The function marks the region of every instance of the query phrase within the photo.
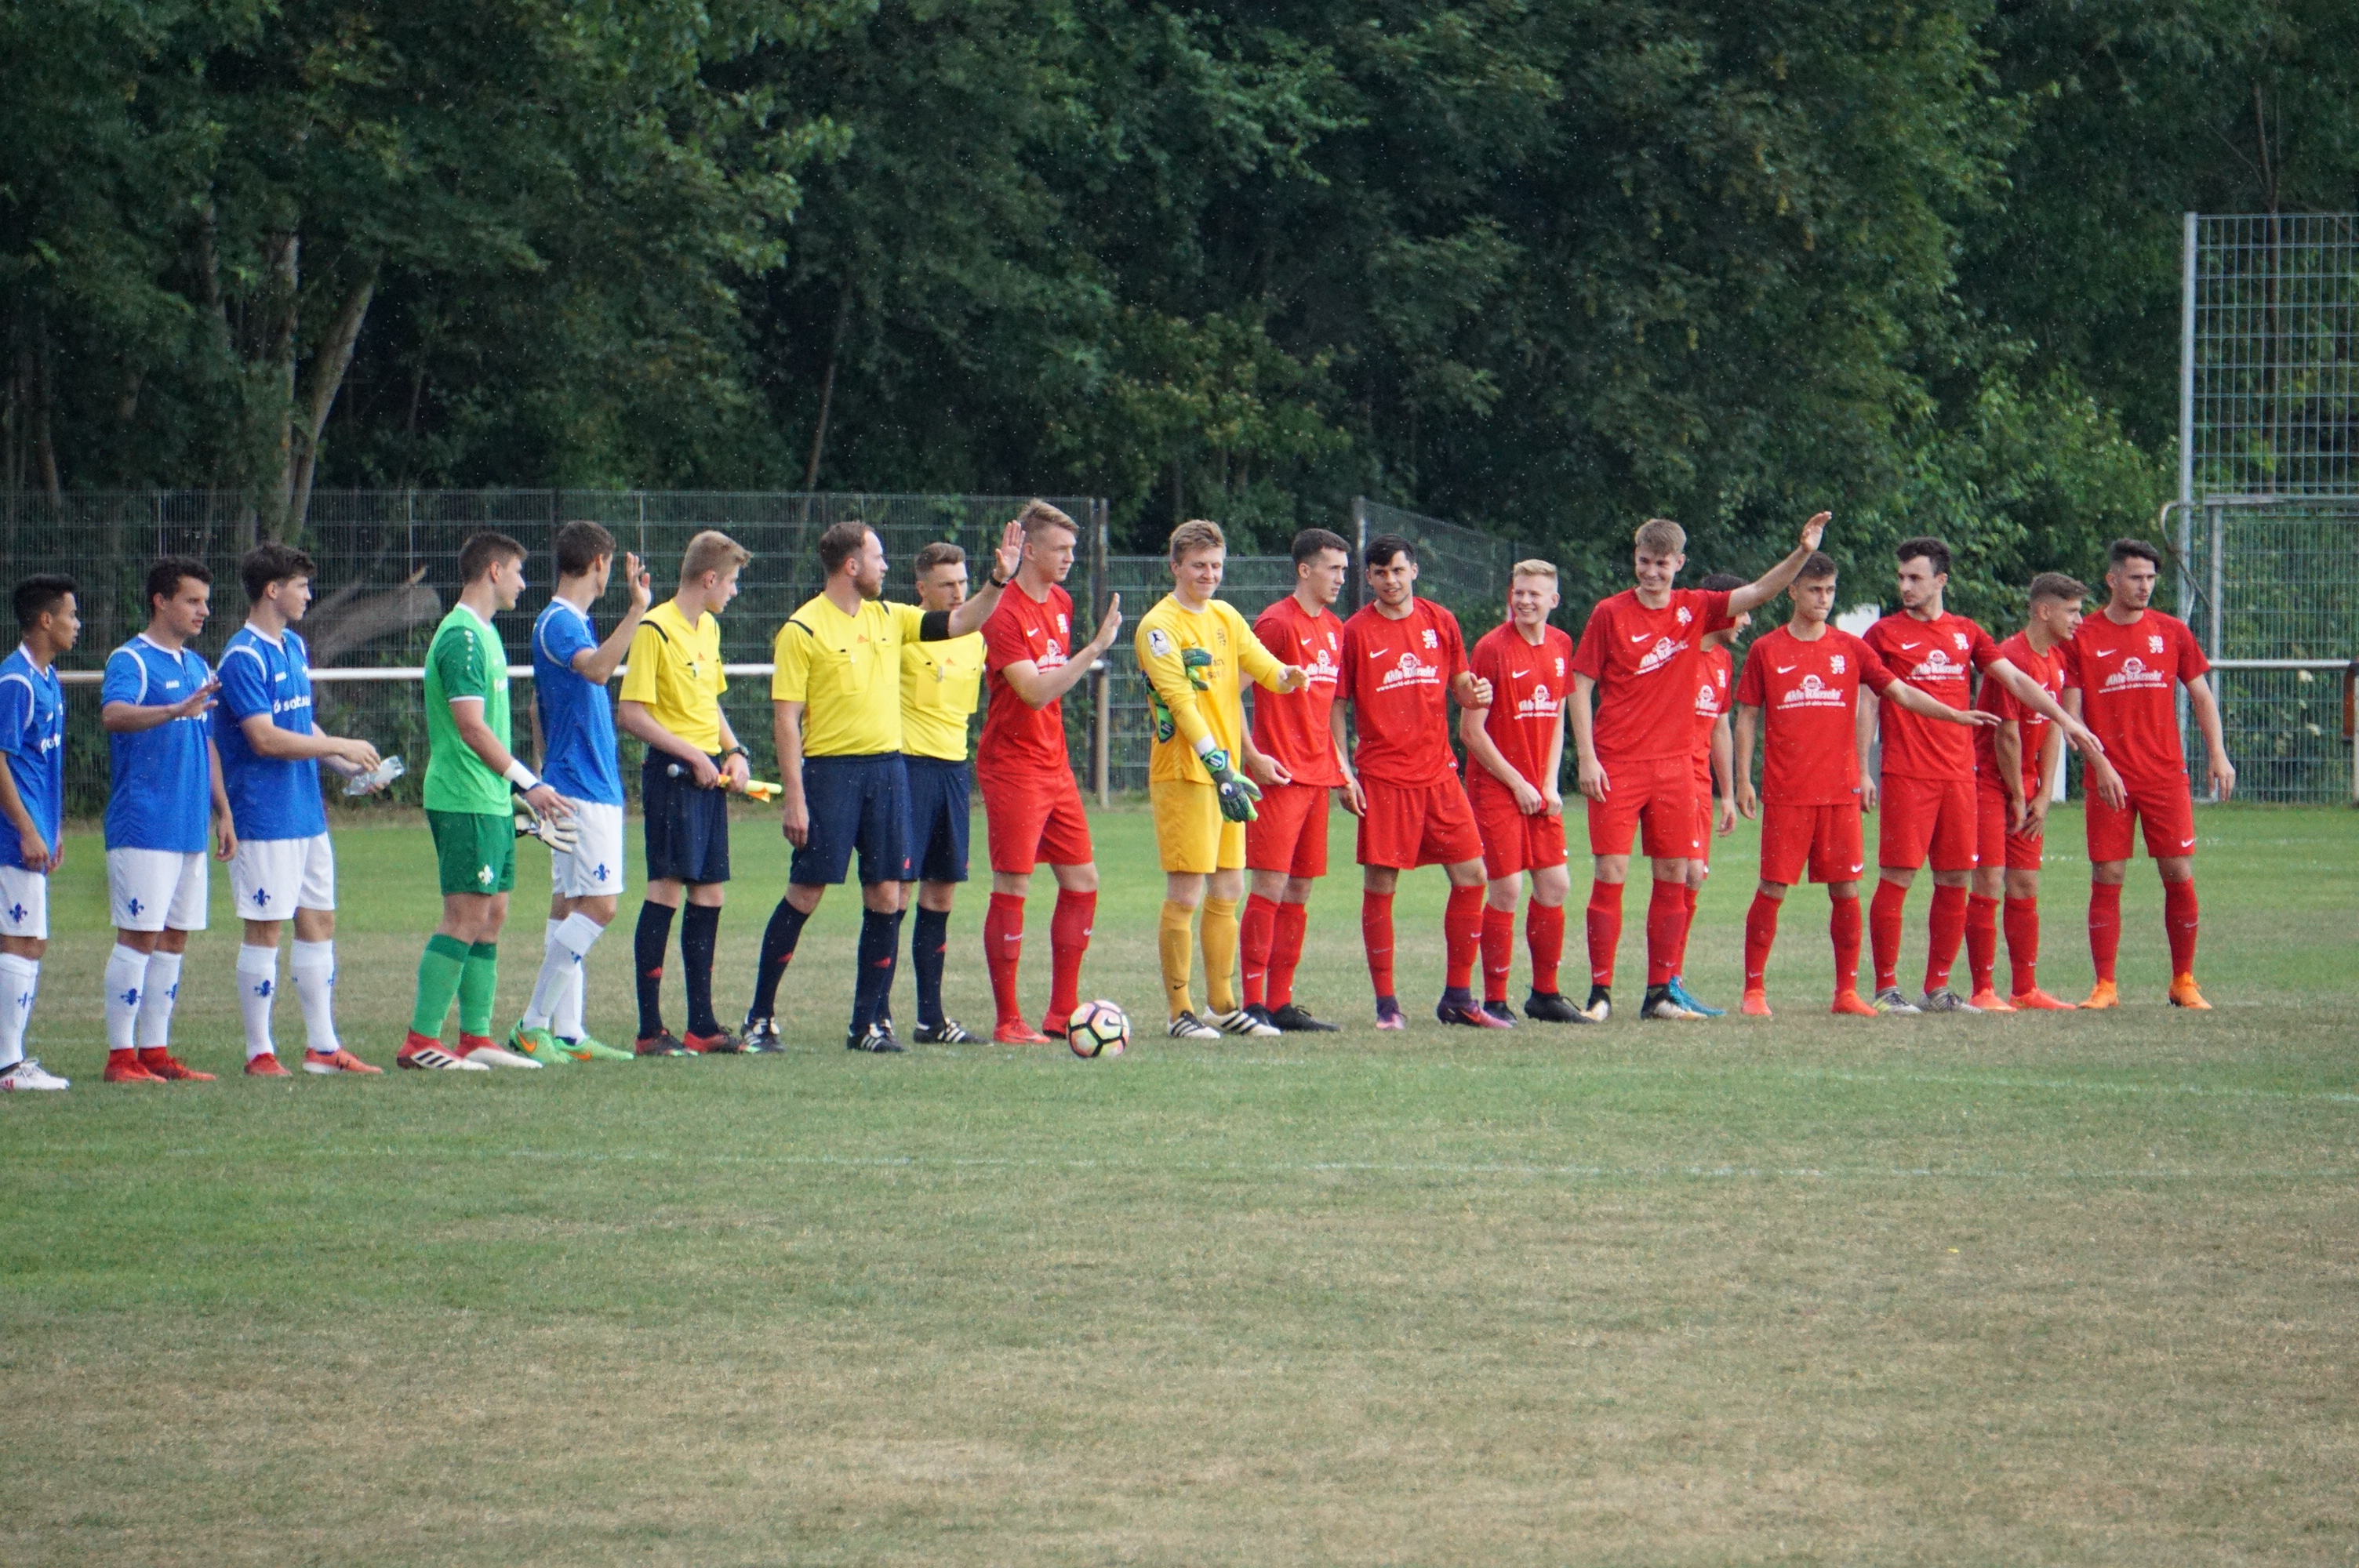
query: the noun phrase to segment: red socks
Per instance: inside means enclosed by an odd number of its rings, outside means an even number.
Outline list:
[[[1451,886],[1445,909],[1444,926],[1446,958],[1445,986],[1451,990],[1470,989],[1482,937],[1484,886],[1478,883],[1469,886]]]
[[[1393,959],[1394,952],[1393,894],[1364,892],[1361,921],[1364,951],[1375,996],[1382,998],[1396,997]]]
[[[2115,982],[2121,924],[2121,884],[2093,881],[2087,923],[2092,959],[2097,980]]]
[[[1266,1005],[1273,1009],[1291,1004],[1294,978],[1302,956],[1307,926],[1307,904],[1281,902],[1275,912],[1266,988]]]
[[[1587,906],[1587,944],[1591,965],[1593,986],[1610,988],[1613,982],[1614,964],[1621,932],[1623,884],[1595,881]]]
[[[1647,919],[1647,985],[1651,988],[1668,983],[1674,976],[1685,929],[1686,889],[1684,882],[1658,881],[1653,881]]]
[[[1052,980],[1048,1022],[1061,1025],[1079,1006],[1078,980],[1082,957],[1089,945],[1097,898],[1096,892],[1075,892],[1060,890],[1051,923]]]
[[[999,1025],[1016,1025],[1024,1022],[1016,989],[1026,906],[1022,896],[992,893],[984,924],[985,955]]]
[[[1870,906],[1869,924],[1877,990],[1897,988],[1897,975],[1901,946],[1902,914],[1908,890],[1896,883],[1879,877]]]
[[[1526,933],[1532,969],[1532,990],[1544,995],[1558,995],[1566,917],[1562,906],[1547,906],[1535,903],[1528,904],[1526,914]]]
[[[1970,892],[1967,902],[1964,934],[1973,995],[1994,990],[1998,935],[1997,921],[2000,900]]]
[[[2010,898],[2005,902],[2004,923],[2012,976],[2012,994],[2021,996],[2038,989],[2036,973],[2039,942],[2039,916],[2037,900]]]
[[[1266,1005],[1266,989],[1277,908],[1277,902],[1256,892],[1248,896],[1240,925],[1240,943],[1242,1004],[1247,1008]]]
[[[1485,906],[1482,915],[1481,950],[1485,1001],[1506,1001],[1512,967],[1516,915],[1513,910],[1501,911]]]
[[[1948,986],[1963,935],[1967,912],[1968,890],[1962,887],[1947,887],[1937,884],[1933,890],[1929,915],[1929,948],[1924,988],[1928,992]]]
[[[1832,899],[1829,925],[1830,936],[1834,951],[1836,995],[1856,991],[1862,933],[1860,903],[1855,894],[1846,898]]]
[[[1775,941],[1782,902],[1756,890],[1746,916],[1745,926],[1745,989],[1748,991],[1765,989],[1766,966]]]
[[[2173,979],[2192,974],[2199,927],[2199,905],[2191,876],[2184,881],[2163,882],[2165,925],[2169,946]]]
[[[1680,885],[1682,895],[1681,925],[1676,951],[1673,957],[1673,972],[1675,976],[1683,976],[1685,965],[1684,961],[1697,905],[1699,890],[1683,882]]]

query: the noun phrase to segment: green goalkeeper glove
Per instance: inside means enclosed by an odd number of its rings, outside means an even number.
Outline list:
[[[1201,760],[1216,787],[1220,810],[1224,819],[1239,823],[1251,822],[1257,818],[1256,802],[1262,797],[1262,791],[1252,780],[1235,770],[1226,752],[1218,748],[1201,754]]]
[[[1198,692],[1210,691],[1210,673],[1214,662],[1212,654],[1206,649],[1191,646],[1181,651],[1182,668],[1191,687]]]

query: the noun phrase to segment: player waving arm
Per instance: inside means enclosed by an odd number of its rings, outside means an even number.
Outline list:
[[[1059,699],[1098,663],[1110,649],[1121,625],[1120,594],[1111,595],[1107,610],[1093,638],[1063,665],[1045,671],[1033,660],[1016,661],[1001,667],[999,674],[1027,706],[1037,710]]]
[[[1733,617],[1766,604],[1786,589],[1813,552],[1818,550],[1826,524],[1832,520],[1832,513],[1821,512],[1811,516],[1804,524],[1798,547],[1756,581],[1730,591],[1728,612]]]

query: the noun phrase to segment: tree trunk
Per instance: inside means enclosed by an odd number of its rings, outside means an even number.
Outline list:
[[[804,488],[807,492],[815,490],[821,464],[831,410],[832,388],[853,301],[853,288],[852,280],[848,276],[842,287],[822,381],[821,392]]]
[[[52,503],[61,501],[61,485],[51,422],[52,391],[45,330],[37,323],[37,342],[32,353],[35,400],[33,411],[32,432],[42,482]]]
[[[279,537],[291,538],[299,533],[305,522],[315,474],[317,457],[326,424],[353,358],[358,336],[373,297],[377,274],[372,266],[347,294],[312,363],[310,384],[294,412],[288,499]]]

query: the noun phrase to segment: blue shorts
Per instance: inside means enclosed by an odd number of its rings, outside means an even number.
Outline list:
[[[723,883],[730,880],[728,794],[724,789],[698,787],[684,772],[678,777],[667,773],[669,766],[682,765],[667,753],[651,750],[643,765],[642,782],[647,873],[649,881],[674,880],[694,884]]]
[[[810,817],[806,844],[793,853],[788,881],[797,885],[833,885],[843,881],[855,849],[860,860],[859,880],[864,885],[910,880],[909,785],[903,755],[893,753],[805,758],[802,781]]]
[[[969,877],[970,773],[968,762],[912,755],[907,758],[910,804],[911,838],[909,841],[917,881],[962,883]]]

